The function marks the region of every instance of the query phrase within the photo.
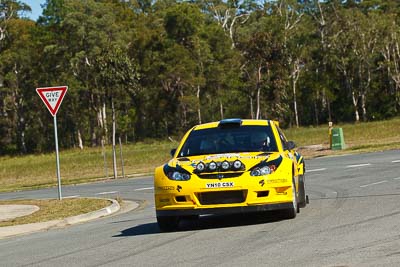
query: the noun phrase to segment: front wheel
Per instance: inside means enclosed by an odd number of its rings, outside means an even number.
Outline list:
[[[299,178],[299,207],[302,208],[306,207],[307,202],[308,203],[306,194],[305,189],[305,177],[304,175],[300,175]]]
[[[299,211],[299,209],[297,195],[295,183],[293,178],[292,185],[292,206],[284,211],[284,217],[287,219],[294,219]]]
[[[157,222],[159,227],[162,232],[170,232],[178,229],[180,218],[177,216],[157,216]]]

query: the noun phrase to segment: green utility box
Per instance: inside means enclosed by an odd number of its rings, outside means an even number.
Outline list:
[[[342,128],[333,128],[332,131],[332,136],[331,134],[332,141],[331,145],[332,143],[331,149],[334,150],[341,150],[345,148],[345,145],[343,132]]]

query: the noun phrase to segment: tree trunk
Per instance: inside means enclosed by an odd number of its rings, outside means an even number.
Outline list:
[[[200,100],[200,87],[198,84],[197,88],[197,92],[198,106],[197,112],[198,114],[198,119],[200,125],[202,123],[201,114],[201,110],[200,105],[201,107]]]
[[[94,128],[92,124],[91,126],[91,141],[92,147],[95,147],[97,144],[97,136],[95,130],[95,126]]]
[[[314,102],[314,106],[315,118],[316,126],[320,125],[319,124],[319,113],[318,109],[317,102],[318,99],[315,99]]]
[[[183,101],[181,101],[182,112],[181,125],[184,128],[186,128],[187,122],[187,110],[186,103]],[[184,99],[183,89],[178,90],[180,91],[180,95],[182,100]]]
[[[360,119],[358,109],[358,97],[356,97],[354,91],[352,93],[352,97],[354,109],[355,117],[355,122],[358,123]]]
[[[119,141],[120,153],[121,166],[122,178],[125,178],[124,163],[123,157],[122,146],[121,137],[119,137]]]
[[[328,119],[330,123],[332,120],[331,109],[330,102],[329,98],[327,98],[327,102],[328,114]]]
[[[366,101],[366,97],[365,93],[362,93],[361,98],[361,105],[362,109],[363,121],[366,122],[367,120],[367,116]]]
[[[297,80],[293,79],[293,89],[294,105],[295,119],[296,123],[296,127],[299,128],[299,122],[297,106],[296,89],[296,81]]]
[[[112,144],[113,162],[113,176],[115,180],[117,177],[117,172],[116,153],[116,126],[115,111],[113,98],[111,98],[112,112]]]
[[[18,148],[23,154],[27,153],[27,151],[25,139],[25,126],[26,128],[25,120],[22,114],[22,111],[18,111],[17,126],[17,130],[18,140],[17,145],[18,143]]]
[[[249,96],[250,104],[250,111],[251,119],[254,119],[254,115],[253,100],[251,95]]]
[[[261,90],[260,86],[261,80],[261,72],[262,68],[260,66],[258,69],[257,81],[256,86],[257,92],[257,96],[256,100],[257,106],[256,115],[256,119],[260,119],[260,98]]]
[[[219,105],[220,103],[220,112],[221,120],[224,119],[224,113],[222,101],[220,99],[219,103],[220,101]]]
[[[107,145],[108,143],[108,130],[106,112],[106,104],[104,100],[103,104],[102,111],[103,114],[102,114],[104,129],[105,141]]]
[[[25,126],[23,126],[21,130],[21,146],[23,153],[27,153],[27,151],[25,139]]]
[[[257,94],[257,106],[256,115],[256,119],[260,119],[260,96],[261,90],[259,86],[258,85]]]
[[[81,131],[78,129],[77,135],[78,141],[78,146],[82,151],[83,147],[83,143],[81,135]]]

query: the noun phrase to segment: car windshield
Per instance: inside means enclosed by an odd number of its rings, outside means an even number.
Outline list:
[[[272,152],[277,151],[276,142],[270,126],[242,126],[238,127],[232,127],[224,128],[220,127],[207,129],[195,130],[190,133],[178,155],[181,157],[209,154],[229,153],[240,152]]]

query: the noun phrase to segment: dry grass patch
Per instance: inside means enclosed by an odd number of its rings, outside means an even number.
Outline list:
[[[110,205],[112,203],[108,200],[104,199],[80,198],[74,199],[65,199],[61,201],[53,199],[49,200],[14,200],[0,201],[0,205],[22,204],[27,205],[34,205],[39,206],[40,210],[30,215],[16,218],[8,221],[0,222],[0,227],[4,226],[8,226],[32,223],[49,221],[61,219],[94,211],[104,208]]]

